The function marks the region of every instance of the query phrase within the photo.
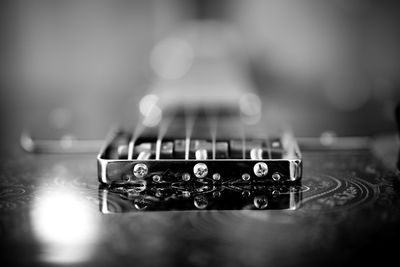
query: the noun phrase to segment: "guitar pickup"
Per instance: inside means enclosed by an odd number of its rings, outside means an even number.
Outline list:
[[[264,182],[279,183],[300,181],[302,174],[302,158],[295,138],[289,134],[285,134],[272,138],[221,139],[193,138],[157,138],[157,136],[143,136],[134,139],[132,133],[119,130],[113,132],[98,156],[98,178],[101,183],[108,184],[130,184],[134,183],[157,184],[165,184],[179,182],[201,181],[205,180],[219,183],[228,181],[245,183],[254,182]]]

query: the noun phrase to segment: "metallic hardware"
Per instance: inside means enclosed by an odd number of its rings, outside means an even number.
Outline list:
[[[217,181],[220,180],[221,176],[219,173],[214,173],[212,177],[213,179],[213,180]]]
[[[268,171],[268,165],[264,162],[259,162],[255,164],[253,168],[254,174],[258,177],[263,177],[267,175]]]
[[[276,172],[272,174],[272,179],[275,181],[279,181],[281,179],[281,175],[277,172]]]
[[[260,147],[251,149],[250,154],[250,158],[254,160],[261,160],[262,158],[263,151],[262,148],[258,148]]]
[[[196,160],[206,160],[207,158],[207,150],[205,149],[198,149],[197,151],[196,149],[195,156]]]
[[[183,174],[182,175],[182,180],[185,181],[189,181],[191,177],[189,173],[185,173]]]
[[[154,175],[153,177],[153,181],[156,182],[160,182],[161,180],[161,176],[159,175]]]
[[[197,178],[204,178],[208,173],[208,168],[206,164],[202,163],[198,163],[194,166],[193,171],[194,173]]]
[[[158,137],[158,134],[142,133],[143,137],[135,137],[135,141],[131,141],[132,134],[122,131],[116,131],[111,137],[99,154],[97,159],[98,163],[98,176],[101,183],[110,184],[124,182],[130,182],[136,179],[143,179],[150,183],[158,183],[158,178],[165,184],[177,182],[188,181],[194,177],[199,178],[208,177],[214,181],[224,182],[230,180],[240,179],[244,182],[260,182],[267,179],[273,182],[287,182],[300,181],[302,174],[302,158],[296,142],[294,138],[287,137],[283,138],[273,137],[269,139],[255,139],[247,138],[247,140],[235,139],[218,139],[218,135],[214,140],[198,137],[190,139],[190,147],[186,143],[186,138],[173,138],[169,135],[163,135],[162,139]],[[133,144],[131,160],[125,153],[127,143]],[[188,154],[188,160],[184,157]],[[262,156],[261,161],[257,159]],[[252,177],[257,178],[252,181]]]
[[[247,173],[244,173],[242,176],[242,180],[246,181],[250,180],[251,176]]]
[[[146,176],[148,172],[148,168],[147,165],[146,165],[142,163],[139,163],[134,166],[133,172],[135,176],[135,177],[140,178],[142,178]]]

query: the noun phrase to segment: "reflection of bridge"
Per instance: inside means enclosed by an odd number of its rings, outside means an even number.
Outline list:
[[[289,185],[265,183],[245,183],[240,180],[221,183],[215,183],[210,179],[204,179],[203,181],[189,182],[179,182],[168,185],[142,185],[144,183],[107,186],[100,186],[99,190],[100,204],[101,211],[105,213],[136,211],[141,210],[194,210],[198,209],[217,210],[269,209],[298,209],[302,198],[302,192],[309,189],[303,186],[299,183]]]

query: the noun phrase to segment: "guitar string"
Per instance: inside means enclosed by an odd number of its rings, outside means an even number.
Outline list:
[[[135,143],[139,136],[144,132],[145,126],[142,122],[143,121],[139,120],[136,125],[136,126],[133,131],[131,138],[128,145],[128,160],[132,160],[133,158],[134,149]]]
[[[267,127],[266,125],[262,125],[258,125],[259,128],[261,126],[261,129],[260,129],[263,134],[263,136],[262,136],[265,141],[267,148],[268,159],[272,159],[272,147],[270,138]]]
[[[218,128],[218,115],[217,113],[207,112],[206,110],[206,114],[208,122],[209,130],[211,138],[212,146],[212,159],[215,160],[216,158],[216,143]]]
[[[184,111],[185,125],[185,160],[189,160],[190,150],[190,144],[194,127],[197,119],[197,112],[186,110]],[[209,133],[211,138],[212,152],[212,159],[216,159],[216,147],[218,132],[218,128],[220,123],[220,119],[217,113],[206,112],[206,116],[208,121]],[[171,113],[168,117],[164,118],[159,125],[156,146],[156,159],[159,160],[161,156],[161,150],[162,142],[176,115],[175,113]],[[140,120],[134,129],[133,133],[128,145],[128,159],[132,161],[133,157],[135,144],[137,140],[147,127]],[[238,120],[238,129],[241,137],[242,159],[246,159],[247,131],[249,131],[243,121]],[[268,158],[272,160],[272,151],[274,150],[268,136],[265,136]],[[265,133],[268,131],[262,131]]]
[[[197,113],[194,111],[190,111],[187,109],[185,109],[185,153],[185,160],[189,160],[190,142],[192,133],[196,119]]]
[[[161,150],[162,141],[174,119],[175,119],[175,111],[167,116],[160,122],[158,130],[158,134],[156,144],[156,160],[160,160]]]
[[[243,121],[240,120],[241,123],[239,123],[240,130],[241,134],[242,142],[242,158],[243,160],[246,159],[246,134],[244,125]]]

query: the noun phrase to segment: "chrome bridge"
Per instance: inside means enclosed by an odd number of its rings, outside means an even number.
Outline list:
[[[181,139],[149,137],[141,137],[134,140],[131,132],[115,131],[98,156],[98,166],[99,182],[109,184],[152,183],[163,184],[207,180],[216,183],[231,181],[247,183],[254,182],[267,182],[278,183],[300,181],[302,174],[302,158],[296,140],[289,133],[278,137],[262,139],[257,138],[237,139],[221,139],[217,140],[192,138]]]

